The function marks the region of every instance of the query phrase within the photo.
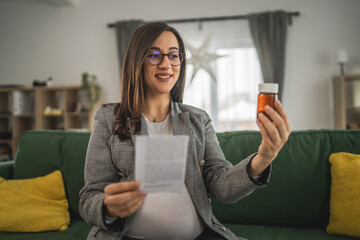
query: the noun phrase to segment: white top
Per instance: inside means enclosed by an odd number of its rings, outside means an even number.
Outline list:
[[[163,122],[153,122],[149,121],[144,115],[145,118],[148,130],[149,136],[162,135],[173,135],[172,122],[171,124],[170,118],[170,114],[168,114]]]
[[[180,239],[184,240],[189,239],[194,239],[203,232],[205,228],[201,219],[196,210],[186,186],[181,194],[175,193],[150,193],[146,196],[142,205],[136,212],[127,232],[126,235],[133,238],[146,239],[155,239],[159,240],[166,239],[166,240],[170,239],[175,240]],[[150,121],[145,117],[148,130],[149,136],[160,135],[173,135],[172,126],[169,113],[163,122],[156,123]]]

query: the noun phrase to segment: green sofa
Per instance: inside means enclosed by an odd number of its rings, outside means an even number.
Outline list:
[[[326,233],[329,216],[330,185],[331,179],[328,158],[331,153],[338,152],[347,152],[360,154],[360,131],[354,130],[307,130],[305,131],[294,131],[291,135],[288,142],[281,151],[273,164],[271,179],[267,187],[258,190],[234,204],[228,205],[221,204],[213,199],[212,203],[215,214],[220,221],[238,235],[250,239],[300,239],[348,239],[340,236],[333,236]],[[0,175],[7,179],[25,179],[44,175],[58,169],[62,170],[71,218],[71,224],[68,230],[61,232],[21,233],[0,233],[0,240],[27,239],[45,240],[85,239],[91,227],[82,220],[78,212],[79,191],[83,185],[83,172],[85,156],[90,133],[69,132],[53,130],[39,130],[24,133],[20,138],[15,162],[6,162],[0,163]],[[256,152],[261,140],[260,132],[250,131],[241,131],[237,132],[218,133],[218,139],[227,159],[234,164],[251,153]]]

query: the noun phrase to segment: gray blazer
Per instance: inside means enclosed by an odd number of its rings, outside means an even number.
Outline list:
[[[220,201],[226,203],[233,203],[249,194],[258,188],[263,186],[269,181],[270,167],[265,171],[262,181],[253,180],[247,173],[247,166],[255,154],[248,157],[234,166],[226,160],[218,142],[216,134],[211,124],[211,120],[205,111],[190,106],[175,102],[171,102],[171,118],[174,135],[188,135],[190,139],[188,149],[185,184],[189,192],[197,211],[207,228],[211,229],[215,239],[238,239],[230,230],[226,228],[217,220],[213,214],[209,198],[209,193]],[[134,181],[134,171],[135,151],[134,147],[135,137],[122,142],[114,132],[115,121],[114,110],[117,104],[106,104],[99,108],[95,114],[94,128],[89,141],[85,166],[85,185],[80,192],[79,212],[83,219],[93,227],[89,234],[88,239],[122,239],[132,221],[132,215],[123,219],[118,218],[116,222],[110,225],[105,225],[104,189],[109,183]],[[148,135],[145,119],[141,118],[141,135]]]

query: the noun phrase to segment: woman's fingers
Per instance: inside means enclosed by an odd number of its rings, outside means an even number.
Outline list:
[[[263,121],[264,114],[260,113],[256,121],[257,121],[258,127],[259,125],[260,132],[262,136],[263,141],[267,141],[271,142],[271,139],[268,132],[265,127],[262,121]],[[260,120],[261,119],[263,120]]]
[[[104,199],[104,203],[110,205],[116,205],[120,206],[123,205],[127,205],[129,201],[131,201],[137,198],[143,194],[139,191],[132,191],[124,193],[112,195],[106,195],[106,198]]]
[[[134,197],[135,198],[127,199],[129,200],[118,204],[117,203],[119,211],[123,211],[127,209],[131,208],[144,197],[144,194],[140,194]]]
[[[107,194],[111,195],[134,190],[138,189],[140,187],[140,183],[135,181],[131,181],[133,182],[122,182],[110,184],[104,189],[104,193]]]
[[[286,113],[282,106],[281,102],[278,100],[276,100],[275,103],[275,108],[276,110],[284,121],[286,128],[287,131],[290,132],[291,132],[291,129],[287,114]]]
[[[112,217],[117,216],[121,217],[125,217],[130,215],[138,209],[141,205],[146,194],[137,192],[135,193],[124,193],[112,196],[105,196],[104,203],[106,206],[108,211]]]
[[[109,184],[104,190],[105,197],[104,198],[104,203],[107,209],[108,216],[113,217],[125,217],[130,215],[136,211],[141,205],[146,194],[139,190],[140,184],[137,182],[122,182],[120,183]]]
[[[266,114],[268,115],[272,122],[273,123],[275,124],[277,128],[282,142],[286,142],[290,133],[290,124],[289,124],[287,116],[279,101],[278,100],[275,102],[275,106],[276,110],[268,106],[265,109]]]
[[[115,206],[117,213],[118,216],[124,218],[122,217],[126,217],[134,213],[141,205],[145,196],[146,195],[142,194],[122,204],[118,204]]]
[[[268,106],[265,107],[265,113],[260,113],[258,116],[257,122],[261,132],[263,140],[259,148],[259,154],[267,159],[271,161],[275,158],[280,150],[287,140],[290,134],[290,127],[287,116],[279,101],[276,101],[275,105],[275,109]]]
[[[119,216],[119,217],[123,218],[128,216],[132,214],[138,210],[141,206],[143,202],[144,198],[144,196],[141,197],[137,200],[139,201],[134,201],[132,205],[131,204],[128,208],[121,210],[120,209]]]
[[[275,128],[271,131],[275,132],[275,131],[279,133],[275,135],[277,136],[275,137],[279,136],[282,142],[283,141],[287,139],[287,131],[285,123],[280,114],[273,109],[267,106],[265,109],[266,112],[271,119],[269,125],[271,125]]]
[[[267,113],[269,117],[262,113],[259,114],[259,118],[262,123],[268,134],[268,136],[274,144],[278,144],[276,143],[280,141],[280,135],[277,127],[274,123],[274,120],[271,121],[270,118],[274,118],[272,115],[274,111],[274,110],[271,109],[269,110],[273,112],[268,113],[267,108],[265,108]]]

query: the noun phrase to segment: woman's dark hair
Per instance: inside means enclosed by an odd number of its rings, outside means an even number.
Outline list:
[[[145,103],[145,96],[143,68],[148,52],[152,45],[161,34],[166,31],[172,32],[176,36],[179,46],[180,53],[185,53],[185,48],[184,43],[179,33],[173,28],[162,22],[153,22],[141,26],[135,30],[127,50],[123,67],[121,83],[121,99],[115,110],[115,133],[118,134],[121,140],[126,140],[130,138],[130,133],[135,134],[141,131],[141,122],[142,110]],[[170,93],[172,101],[182,102],[185,85],[185,81],[186,61],[184,56],[180,71],[179,78]]]

